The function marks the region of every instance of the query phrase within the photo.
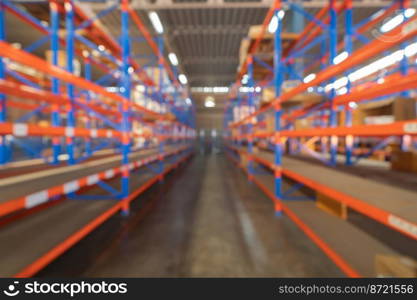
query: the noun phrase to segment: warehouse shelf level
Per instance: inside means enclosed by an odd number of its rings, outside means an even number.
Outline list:
[[[116,213],[129,214],[130,203],[154,184],[163,180],[164,176],[192,155],[195,135],[195,120],[194,107],[187,90],[178,80],[178,70],[167,62],[163,37],[150,31],[135,10],[124,0],[95,13],[87,9],[84,1],[42,1],[38,3],[0,0],[0,174],[0,224],[12,232],[21,230],[20,234],[15,235],[17,244],[3,231],[1,237],[2,250],[1,275],[23,277],[33,276]],[[10,41],[6,21],[8,17],[17,19],[20,25],[33,34],[33,39],[20,42]],[[105,28],[100,20],[111,14],[121,24],[116,36]],[[36,237],[30,236],[34,226],[41,235]],[[148,54],[136,53],[138,43]],[[25,246],[20,243],[22,238],[31,243]]]
[[[224,136],[229,157],[246,172],[248,179],[260,187],[273,202],[277,215],[286,214],[325,252],[346,275],[353,277],[372,276],[375,252],[395,255],[395,251],[387,247],[377,239],[360,231],[348,221],[349,213],[356,212],[395,231],[415,244],[417,237],[416,191],[402,189],[402,177],[395,176],[395,170],[413,172],[417,130],[415,91],[417,84],[415,79],[417,24],[416,9],[407,1],[393,1],[387,6],[356,23],[354,2],[330,0],[314,15],[295,2],[276,0],[269,10],[263,24],[251,28],[247,39],[242,42],[237,80],[229,89],[230,102],[225,111],[224,127],[226,132]],[[300,34],[284,33],[283,18],[287,9],[302,15],[308,23]],[[383,182],[375,181],[375,165],[386,165],[390,159],[392,171],[384,171],[388,179]],[[243,88],[249,89],[250,93],[242,93]],[[401,22],[386,22],[395,18]],[[351,247],[360,247],[360,253]],[[341,240],[340,233],[347,238]]]

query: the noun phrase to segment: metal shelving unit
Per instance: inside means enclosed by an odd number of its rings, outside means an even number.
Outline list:
[[[398,189],[399,179],[386,184],[376,183],[371,179],[346,174],[338,168],[340,157],[337,149],[343,150],[344,164],[351,167],[361,159],[385,148],[390,141],[397,140],[403,150],[416,148],[417,120],[395,121],[389,124],[365,125],[352,125],[352,114],[359,103],[379,101],[398,95],[408,97],[417,86],[415,75],[415,40],[417,36],[415,9],[410,7],[409,1],[396,1],[355,24],[352,1],[329,0],[327,5],[313,15],[298,4],[277,0],[269,10],[262,26],[262,31],[249,50],[247,60],[239,72],[237,81],[231,88],[231,102],[225,112],[225,134],[229,157],[242,166],[242,160],[245,156],[249,162],[243,168],[249,179],[258,185],[273,201],[278,216],[283,212],[290,218],[349,276],[373,276],[370,269],[364,268],[363,257],[347,254],[340,245],[347,242],[339,237],[341,233],[349,232],[349,240],[361,246],[361,253],[391,252],[370,236],[365,238],[362,233],[354,233],[352,226],[340,218],[327,216],[314,206],[309,196],[299,192],[305,187],[325,195],[347,206],[351,209],[396,231],[414,243],[417,238],[417,192]],[[284,8],[301,14],[310,22],[296,40],[286,48],[282,49],[282,17]],[[277,22],[273,35],[274,47],[272,66],[255,54],[264,35],[273,22]],[[317,103],[283,108],[294,96],[320,94],[324,99]],[[261,107],[256,101],[259,97],[259,89],[271,86],[275,89],[274,101]],[[403,20],[385,32],[376,29],[377,24],[401,15]],[[291,158],[301,150],[322,162],[323,166]],[[355,142],[365,138],[371,138],[377,142],[364,152],[355,150]],[[314,117],[313,127],[294,130],[295,121]],[[254,69],[256,64],[269,70],[270,75],[256,81]],[[265,116],[272,113],[274,117],[274,130],[259,130],[265,123]],[[245,106],[249,112],[239,119],[235,119],[233,110]],[[243,74],[247,77],[246,89],[252,89],[248,96],[240,92]],[[294,87],[283,91],[283,84],[289,80],[299,80]],[[332,228],[346,228],[335,236],[330,235],[324,230]],[[261,141],[268,148],[255,152],[253,147]],[[342,111],[345,115],[344,124],[339,124],[338,115]],[[303,58],[306,63],[300,67],[295,61]],[[296,182],[289,187],[283,178]],[[308,147],[315,144],[321,147],[319,151]],[[387,70],[382,75],[379,71],[383,68]]]
[[[129,203],[192,154],[195,121],[193,104],[189,100],[187,89],[178,82],[176,68],[170,66],[165,59],[163,36],[153,36],[144,24],[136,11],[124,0],[90,17],[83,10],[75,0],[59,1],[51,0],[35,4],[0,0],[0,162],[2,177],[0,185],[0,223],[11,231],[10,222],[19,228],[29,228],[34,219],[48,227],[56,237],[54,246],[47,243],[31,253],[21,254],[23,263],[16,266],[3,266],[7,276],[32,276],[98,226],[117,212],[129,214]],[[22,25],[43,35],[40,39],[20,48],[6,41],[7,32],[6,17],[9,13],[20,20]],[[77,205],[65,204],[62,208],[66,216],[74,216],[74,222],[69,221],[65,230],[48,225],[47,218],[53,218],[55,203],[61,203],[64,198],[69,202],[76,201]],[[119,13],[120,33],[116,41],[100,24],[99,19],[114,12]],[[138,55],[156,63],[150,65],[160,73],[157,81],[137,61]],[[133,53],[133,42],[147,42],[152,54]],[[49,43],[50,62],[39,57],[39,48]],[[9,112],[16,109],[25,112],[16,119],[12,119]],[[32,11],[31,6],[43,4],[46,10],[41,12]],[[81,61],[83,71],[77,74],[75,60]],[[6,231],[0,231],[0,239],[10,237]],[[39,123],[31,121],[36,114],[41,116]],[[63,65],[60,55],[66,56]],[[134,94],[142,90],[138,98]],[[4,255],[14,255],[13,251]],[[15,188],[27,184],[21,189]],[[88,192],[93,187],[94,193]]]

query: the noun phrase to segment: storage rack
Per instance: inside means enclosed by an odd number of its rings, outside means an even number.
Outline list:
[[[42,237],[33,236],[19,246],[28,249],[20,253],[21,263],[2,266],[2,276],[31,277],[118,211],[127,216],[131,201],[192,155],[192,142],[195,137],[195,123],[194,110],[186,88],[177,81],[177,70],[169,65],[165,59],[163,36],[153,36],[127,0],[123,0],[89,18],[82,9],[77,2],[72,0],[59,1],[53,0],[31,3],[0,0],[0,134],[0,188],[2,196],[0,203],[0,225],[3,230],[23,230],[22,234],[29,233],[37,217],[43,234],[58,237],[53,245],[47,242],[38,242],[38,248],[24,245]],[[41,38],[21,49],[7,42],[6,12],[16,17],[24,24],[42,34]],[[118,42],[98,24],[99,19],[118,12],[121,26]],[[160,72],[157,82],[135,61],[138,56],[156,62],[155,68]],[[65,228],[48,223],[58,212],[57,205],[66,199],[72,199],[66,204],[60,204],[65,216],[72,216]],[[49,42],[51,55],[50,63],[32,53]],[[149,56],[133,52],[133,43],[146,43],[152,52]],[[28,120],[40,113],[48,118],[51,123],[35,124]],[[138,103],[132,95],[139,85],[144,89],[144,102]],[[50,11],[45,14],[32,12],[31,5],[46,4]],[[27,111],[16,120],[10,121],[8,109],[17,109]],[[75,74],[74,58],[82,60],[83,76]],[[15,250],[2,246],[4,258],[15,255]],[[59,56],[63,49],[66,57],[65,65],[61,65]],[[4,233],[0,238],[12,243],[13,237]],[[31,68],[32,72],[23,72],[21,68]],[[115,84],[114,92],[105,88]],[[8,263],[14,259],[4,259],[3,263]],[[146,106],[152,100],[154,107]],[[139,123],[138,131],[132,126]]]
[[[331,0],[314,16],[295,3],[277,0],[269,10],[262,26],[262,31],[249,50],[247,58],[238,75],[237,81],[231,88],[231,102],[225,112],[225,135],[229,157],[247,172],[249,180],[257,184],[273,202],[277,216],[283,212],[295,222],[340,268],[345,274],[352,277],[373,276],[373,263],[375,252],[392,253],[384,244],[342,219],[326,214],[315,207],[310,195],[303,192],[305,187],[338,201],[351,209],[394,230],[408,239],[415,248],[417,236],[417,194],[391,185],[378,183],[366,178],[359,178],[343,171],[338,161],[338,148],[343,148],[346,165],[350,166],[360,159],[386,147],[388,141],[400,140],[402,149],[415,148],[415,137],[417,133],[417,120],[400,121],[381,125],[352,125],[352,111],[355,104],[367,101],[379,101],[393,95],[408,95],[417,85],[414,68],[416,54],[412,45],[417,35],[417,15],[404,16],[404,21],[387,33],[370,34],[377,24],[399,13],[405,14],[410,5],[409,1],[393,1],[391,5],[354,24],[352,0],[342,1]],[[305,29],[289,47],[282,49],[282,21],[280,13],[284,6],[297,13],[301,13],[309,22]],[[352,75],[359,67],[389,51],[400,54],[400,58],[388,66],[389,72],[377,83],[377,71],[371,72],[354,81]],[[273,66],[256,56],[256,51],[273,17],[278,24],[274,33]],[[299,94],[318,91],[327,98],[319,103],[301,106],[284,110],[283,105]],[[259,87],[270,86],[275,88],[275,99],[263,108],[256,103]],[[354,141],[364,137],[377,138],[378,143],[364,154],[356,151]],[[292,158],[301,148],[315,158],[319,159],[325,166],[305,162]],[[318,121],[313,128],[294,130],[294,121],[313,116]],[[255,81],[254,64],[268,68],[272,76]],[[258,130],[264,123],[265,115],[273,111],[275,124],[273,130]],[[254,151],[254,144],[264,140],[272,145],[272,151]],[[302,81],[293,88],[282,92],[283,81],[295,78]],[[249,113],[239,119],[234,118],[233,109],[247,105]],[[306,56],[313,62],[298,70],[293,60]],[[241,79],[246,73],[248,77],[247,87],[251,92],[246,96],[240,92]],[[339,52],[345,50],[348,58],[338,63],[334,62]],[[342,110],[346,115],[345,124],[338,124],[337,115]],[[345,92],[337,94],[337,85],[343,77]],[[310,49],[320,47],[319,55],[311,56]],[[321,145],[321,153],[305,145]],[[316,75],[307,81],[302,79],[313,71]],[[245,158],[249,161],[244,166],[241,161]],[[293,184],[289,185],[283,178],[290,180]],[[344,144],[339,145],[339,139],[344,139]],[[341,18],[343,26],[337,24]],[[343,41],[337,38],[343,34]]]

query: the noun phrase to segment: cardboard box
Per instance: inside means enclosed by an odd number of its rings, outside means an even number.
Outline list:
[[[240,165],[245,168],[247,168],[249,164],[249,156],[247,154],[243,153],[241,153],[240,156]]]
[[[265,131],[270,132],[274,132],[275,130],[275,117],[273,113],[267,113],[265,116]]]
[[[393,103],[393,108],[392,108],[395,121],[402,121],[415,119],[417,118],[416,109],[416,101],[414,98],[396,97]]]
[[[364,120],[366,116],[365,112],[364,111],[359,109],[354,109],[356,110],[352,110],[352,124],[353,126],[358,125],[362,125],[364,124]],[[339,126],[345,126],[346,118],[346,111],[341,111],[339,112],[338,113],[338,122]]]
[[[316,206],[326,212],[333,215],[345,220],[347,219],[347,206],[344,204],[323,194],[318,192],[317,194],[316,201]]]
[[[393,149],[392,153],[391,154],[391,168],[392,170],[417,173],[417,152],[415,151],[402,151],[399,149]]]
[[[59,50],[58,53],[58,59],[57,57],[58,62],[58,66],[62,68],[66,68],[67,64],[67,58],[66,51],[62,50]],[[46,50],[45,53],[45,57],[46,61],[52,64],[52,50]]]
[[[66,51],[62,50],[59,50],[58,53],[58,59],[57,57],[58,62],[58,66],[64,69],[66,69],[67,65],[67,56]],[[73,66],[74,72],[73,72],[76,76],[80,76],[81,74],[81,66],[80,62],[76,59],[74,59],[73,62]],[[46,61],[52,64],[52,50],[46,50],[45,53],[45,57]]]
[[[375,273],[376,277],[406,278],[417,278],[417,262],[411,258],[404,256],[389,255],[381,254],[377,254],[375,257]]]
[[[390,99],[374,102],[370,102],[365,104],[361,104],[358,106],[358,110],[361,110],[364,118],[368,117],[383,116],[393,116],[393,121],[402,121],[414,119],[416,118],[416,101],[412,98],[397,97]]]
[[[299,120],[295,120],[294,125],[294,129],[297,130],[309,129],[312,128],[313,123],[311,119],[297,119]]]
[[[264,88],[262,91],[261,102],[261,106],[267,105],[268,104],[272,102],[275,98],[275,92],[273,88]]]

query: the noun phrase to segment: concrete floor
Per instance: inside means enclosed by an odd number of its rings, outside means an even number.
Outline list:
[[[142,206],[127,219],[116,217],[68,252],[40,274],[41,277],[58,276],[125,277],[326,277],[343,276],[336,266],[285,216],[278,218],[274,216],[272,204],[255,185],[249,183],[243,174],[222,154],[199,154],[190,163],[166,179],[165,183],[153,189],[137,201]]]

